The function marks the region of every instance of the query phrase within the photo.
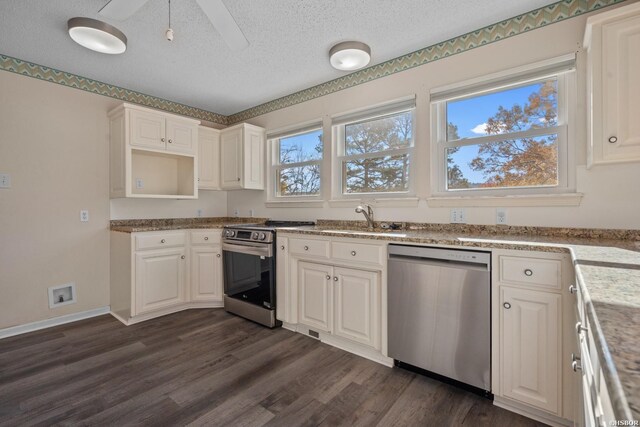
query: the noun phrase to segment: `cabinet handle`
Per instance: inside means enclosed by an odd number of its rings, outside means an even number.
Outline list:
[[[331,276],[330,275],[326,275],[326,280],[330,280],[331,278]]]
[[[530,269],[525,269],[524,272],[525,276],[529,276],[529,277],[533,275],[533,271]]]
[[[307,251],[309,250],[309,247],[308,246],[304,246],[304,250]]]
[[[161,243],[165,243],[167,241],[165,239],[161,239]]]
[[[577,287],[575,285],[571,285],[569,288],[569,290],[570,294],[574,294],[577,293]]]
[[[185,255],[183,255],[182,254],[181,259],[185,259]]]
[[[503,306],[505,309],[509,309],[511,308],[511,304],[507,302],[505,302],[504,304],[503,302]]]
[[[209,238],[205,236],[204,239],[206,241],[208,241]]]
[[[283,244],[281,247],[281,250],[285,250],[285,246]]]
[[[579,370],[582,370],[581,364],[580,366],[577,361],[573,361],[571,365],[573,371],[576,372]]]
[[[172,143],[172,139],[169,139],[168,142],[171,143]]]
[[[216,257],[219,258],[221,257],[221,254],[217,253],[219,254],[216,254]]]
[[[582,332],[584,331],[584,332],[588,331],[588,328],[584,327],[581,322],[577,322],[575,326],[576,332],[578,335]]]
[[[337,282],[338,281],[338,277],[336,276],[334,276],[333,280]]]
[[[161,142],[165,142],[165,138],[161,138]]]
[[[608,142],[612,144],[617,142],[617,138],[616,136],[612,136],[608,138]]]
[[[575,355],[575,353],[572,353],[571,356],[571,361],[573,362],[580,361],[581,359],[580,357]]]
[[[351,255],[354,256],[356,256],[356,251],[351,251]]]

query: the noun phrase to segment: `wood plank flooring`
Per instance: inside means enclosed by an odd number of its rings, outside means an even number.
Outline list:
[[[270,330],[216,308],[185,311],[127,327],[108,315],[19,336],[0,340],[0,426],[57,425],[135,425],[321,426],[353,425],[360,426],[536,426],[540,424],[492,405],[490,401],[434,380],[398,368],[391,369],[284,329]]]

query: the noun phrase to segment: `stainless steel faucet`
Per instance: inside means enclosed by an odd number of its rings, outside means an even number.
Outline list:
[[[367,221],[367,226],[368,230],[373,230],[374,228],[374,215],[373,210],[371,206],[367,204],[363,204],[365,205],[360,205],[356,207],[355,212],[358,213],[362,213],[365,217]]]

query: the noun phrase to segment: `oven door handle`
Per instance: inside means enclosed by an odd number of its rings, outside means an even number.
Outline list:
[[[272,251],[272,245],[262,245],[258,246],[248,245],[233,243],[222,243],[222,250],[226,251],[258,256],[271,257],[273,256]]]

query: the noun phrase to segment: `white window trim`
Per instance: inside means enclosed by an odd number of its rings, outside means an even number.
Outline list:
[[[344,185],[344,179],[342,166],[343,162],[354,159],[383,157],[391,155],[400,155],[407,154],[413,163],[416,141],[415,133],[416,113],[415,94],[391,101],[347,112],[332,116],[332,124],[331,128],[332,144],[331,168],[333,172],[331,182],[331,193],[332,197],[328,205],[333,207],[357,205],[362,201],[380,206],[417,206],[418,200],[415,194],[414,164],[410,165],[408,180],[408,190],[397,192],[343,193]],[[344,155],[344,136],[345,126],[354,123],[371,120],[408,111],[412,114],[412,141],[409,147],[359,155]]]
[[[575,71],[575,53],[497,73],[431,91],[431,117],[432,129],[430,153],[431,157],[431,196],[427,198],[429,206],[505,206],[579,205],[582,195],[576,192],[574,143],[576,136],[577,85]],[[455,146],[476,145],[485,142],[499,141],[507,137],[542,135],[551,133],[558,133],[558,171],[559,185],[552,187],[521,187],[490,189],[454,190],[446,191],[447,175],[445,149]],[[452,100],[500,91],[507,88],[541,80],[554,75],[558,80],[558,125],[552,128],[501,135],[493,135],[462,140],[456,143],[446,142],[446,102]],[[546,195],[552,197],[540,197]]]
[[[324,206],[325,180],[322,175],[324,159],[325,159],[325,136],[323,123],[322,119],[317,119],[294,125],[267,131],[268,161],[269,167],[267,170],[267,200],[265,204],[268,207],[320,207]],[[318,164],[320,169],[320,192],[316,195],[279,196],[277,190],[277,173],[279,169],[309,165],[311,164]],[[295,163],[291,163],[284,165],[279,163],[279,141],[283,138],[310,132],[315,130],[321,130],[323,133],[323,157],[317,160]]]

